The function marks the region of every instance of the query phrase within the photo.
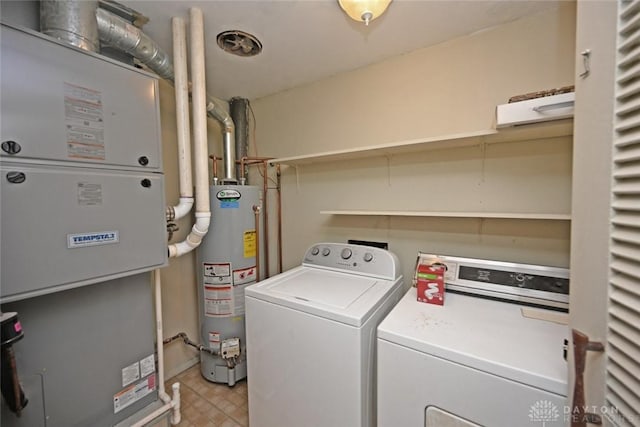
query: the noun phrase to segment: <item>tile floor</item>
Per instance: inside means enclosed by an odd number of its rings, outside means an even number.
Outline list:
[[[197,364],[174,377],[166,380],[166,390],[171,394],[171,387],[176,381],[180,383],[182,420],[177,426],[184,427],[245,427],[249,425],[248,413],[247,384],[246,380],[240,380],[233,388],[225,384],[212,383],[204,379],[200,373],[200,365]]]

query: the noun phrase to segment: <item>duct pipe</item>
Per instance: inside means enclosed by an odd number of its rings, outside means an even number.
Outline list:
[[[228,183],[234,184],[237,183],[235,172],[235,161],[236,157],[235,150],[235,125],[230,115],[222,105],[222,103],[214,98],[208,96],[207,106],[206,108],[209,115],[216,119],[222,124],[223,138],[223,150],[224,172],[223,184]]]
[[[179,171],[179,183],[180,197],[178,205],[168,207],[167,219],[169,220],[181,218],[190,212],[194,202],[193,198],[192,181],[191,148],[189,120],[189,101],[187,67],[186,26],[183,18],[175,17],[172,20],[173,42],[173,58],[175,78],[174,87],[175,91],[176,113]]]
[[[172,65],[169,55],[165,52],[149,37],[139,29],[121,18],[103,9],[97,8],[96,15],[99,38],[102,42],[131,55],[147,66],[162,78],[172,81],[174,80]],[[84,3],[84,1],[77,1],[76,3]]]
[[[235,126],[235,157],[239,159],[246,158],[248,155],[248,137],[249,131],[247,115],[249,102],[246,98],[235,97],[230,100],[229,107],[231,117]],[[237,177],[245,176],[247,171],[241,170],[243,165],[236,165],[236,170],[235,172]]]
[[[72,45],[91,52],[98,52],[100,47],[99,43],[98,28],[96,18],[96,12],[98,8],[98,1],[82,1],[42,0],[40,3],[40,22],[41,32],[66,42]]]
[[[169,257],[176,257],[191,251],[200,245],[202,239],[208,231],[211,217],[208,182],[208,170],[207,155],[208,151],[207,140],[207,104],[204,55],[204,28],[202,11],[197,8],[190,8],[190,42],[192,85],[192,100],[193,114],[195,170],[196,180],[195,184],[196,192],[196,220],[191,232],[183,242],[169,246]]]

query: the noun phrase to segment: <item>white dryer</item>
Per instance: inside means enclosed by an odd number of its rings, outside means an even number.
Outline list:
[[[538,304],[544,305],[545,295],[553,306],[557,306],[559,300],[564,300],[568,289],[568,270],[562,269],[450,257],[434,257],[434,261],[447,265],[447,291],[443,307],[417,301],[417,289],[412,287],[378,327],[378,427],[425,427],[532,427],[536,426],[555,427],[564,426],[566,417],[567,367],[563,352],[567,337],[566,314],[544,308],[536,308],[515,304],[512,300],[520,300],[523,293],[531,305],[531,291],[536,294]],[[498,299],[500,286],[507,288],[502,299]],[[490,300],[483,289],[492,287]]]
[[[383,249],[357,245],[333,243],[319,243],[308,249],[300,266],[251,286],[245,290],[246,314],[249,418],[251,427],[303,426],[308,427],[370,427],[375,425],[375,335],[378,324],[402,296],[402,279],[397,256]]]

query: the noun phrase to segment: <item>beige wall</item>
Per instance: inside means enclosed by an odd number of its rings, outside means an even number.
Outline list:
[[[411,274],[417,251],[422,251],[563,266],[569,265],[569,221],[550,221],[430,218],[402,218],[390,216],[366,216],[348,217],[321,215],[320,210],[353,209],[570,213],[572,138],[564,138],[496,144],[283,168],[283,244],[285,269],[296,266],[307,246],[319,241],[345,241],[349,238],[389,242],[402,261],[405,275]],[[567,1],[558,9],[401,56],[348,73],[252,101],[256,119],[256,141],[260,155],[283,157],[456,133],[492,129],[495,124],[495,107],[515,95],[573,84],[575,23],[575,4]]]
[[[417,251],[422,251],[567,266],[569,258],[569,222],[556,221],[375,217],[336,217],[319,214],[320,210],[347,209],[497,211],[569,213],[571,202],[571,137],[488,145],[283,168],[283,249],[285,270],[299,264],[304,250],[317,241],[345,241],[349,238],[389,242],[402,261],[404,274],[410,276]],[[494,128],[495,106],[518,94],[573,84],[575,18],[574,3],[567,2],[559,9],[408,54],[318,82],[252,101],[256,122],[255,146],[249,151],[253,155],[280,157]],[[199,342],[195,260],[192,254],[173,261],[162,271],[165,338],[183,330]],[[174,107],[171,87],[161,82],[161,104],[167,203],[176,203],[178,197]],[[196,352],[177,341],[165,347],[166,375],[174,375],[197,360]],[[214,122],[209,136],[214,140],[213,152],[219,153],[219,129]],[[275,203],[271,197],[271,237],[275,236]],[[189,231],[190,221],[182,220],[176,240]],[[272,239],[271,272],[275,272],[275,243]]]

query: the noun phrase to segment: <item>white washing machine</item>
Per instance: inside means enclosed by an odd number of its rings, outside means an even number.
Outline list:
[[[559,311],[516,304],[515,299],[539,306],[566,307],[568,288],[568,270],[564,269],[461,258],[426,255],[424,259],[447,266],[444,306],[433,305],[417,301],[417,289],[412,287],[379,326],[377,342],[378,354],[378,427],[468,427],[472,426],[505,427],[564,426],[566,417],[567,367],[563,352],[568,335],[567,314]],[[487,288],[494,299],[487,299]]]
[[[378,324],[403,295],[402,280],[397,256],[383,249],[357,245],[333,243],[319,243],[308,249],[300,266],[251,286],[245,290],[246,314],[249,418],[251,427],[370,427],[375,425],[375,335]]]

